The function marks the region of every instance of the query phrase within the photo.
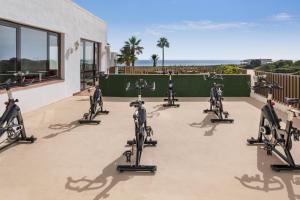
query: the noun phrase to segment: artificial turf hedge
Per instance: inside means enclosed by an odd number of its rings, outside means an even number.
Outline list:
[[[100,86],[103,92],[103,96],[118,97],[133,97],[138,95],[136,90],[126,91],[125,89],[128,82],[134,84],[137,80],[142,79],[146,80],[150,85],[154,80],[156,85],[156,89],[154,92],[147,90],[143,90],[143,97],[162,97],[166,96],[168,85],[168,75],[109,75],[108,79],[100,79]],[[173,75],[174,87],[177,97],[208,97],[209,95],[210,89],[214,81],[210,80],[205,80],[203,75]],[[218,80],[214,82],[216,82],[224,84],[223,95],[226,97],[250,97],[250,75],[224,75],[223,80]]]

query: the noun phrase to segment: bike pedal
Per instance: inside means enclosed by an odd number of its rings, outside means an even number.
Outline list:
[[[126,150],[123,154],[126,158],[126,162],[131,162],[132,151],[128,150],[127,152]]]
[[[153,130],[151,126],[147,126],[146,129],[147,134],[152,135],[153,135]]]
[[[270,156],[272,155],[272,151],[271,150],[267,150],[267,155]]]
[[[298,131],[295,131],[293,135],[294,135],[294,141],[299,141],[300,137],[300,130],[296,130]]]
[[[282,137],[281,139],[278,139],[277,142],[280,143],[285,143],[285,141]]]
[[[89,115],[89,113],[85,113],[83,116],[84,119],[88,119]]]

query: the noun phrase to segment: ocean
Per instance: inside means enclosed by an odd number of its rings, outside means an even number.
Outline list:
[[[240,60],[165,60],[165,66],[189,66],[193,65],[204,66],[212,65],[231,64],[240,64]],[[135,64],[135,66],[153,66],[153,64],[152,60],[137,60]],[[161,66],[162,64],[160,59],[157,64],[157,66]]]

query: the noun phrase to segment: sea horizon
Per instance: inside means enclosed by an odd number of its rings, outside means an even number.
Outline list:
[[[202,66],[214,65],[233,64],[240,64],[240,61],[242,60],[165,60],[165,66],[189,66],[193,65]],[[135,66],[153,66],[153,61],[151,60],[138,60],[135,62]],[[157,63],[157,66],[161,66],[162,65],[162,61],[160,59]]]

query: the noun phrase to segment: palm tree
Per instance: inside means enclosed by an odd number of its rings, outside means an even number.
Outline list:
[[[158,60],[159,58],[157,54],[153,54],[152,56],[151,54],[151,58],[153,62],[153,67],[156,67],[157,65]]]
[[[124,47],[120,50],[120,54],[117,55],[117,62],[121,64],[123,64],[123,62],[126,66],[130,66],[130,65],[133,59],[129,48],[125,47]]]
[[[157,43],[157,46],[160,48],[162,48],[162,65],[164,68],[164,50],[165,48],[169,48],[169,43],[167,39],[167,38],[162,37],[162,38],[159,39]]]
[[[143,50],[144,48],[140,46],[141,40],[142,39],[138,39],[134,36],[132,36],[129,40],[125,42],[125,44],[124,48],[126,48],[130,49],[130,53],[132,58],[131,62],[133,67],[134,65],[135,67],[135,62],[137,59],[136,55],[139,55],[143,53]]]

